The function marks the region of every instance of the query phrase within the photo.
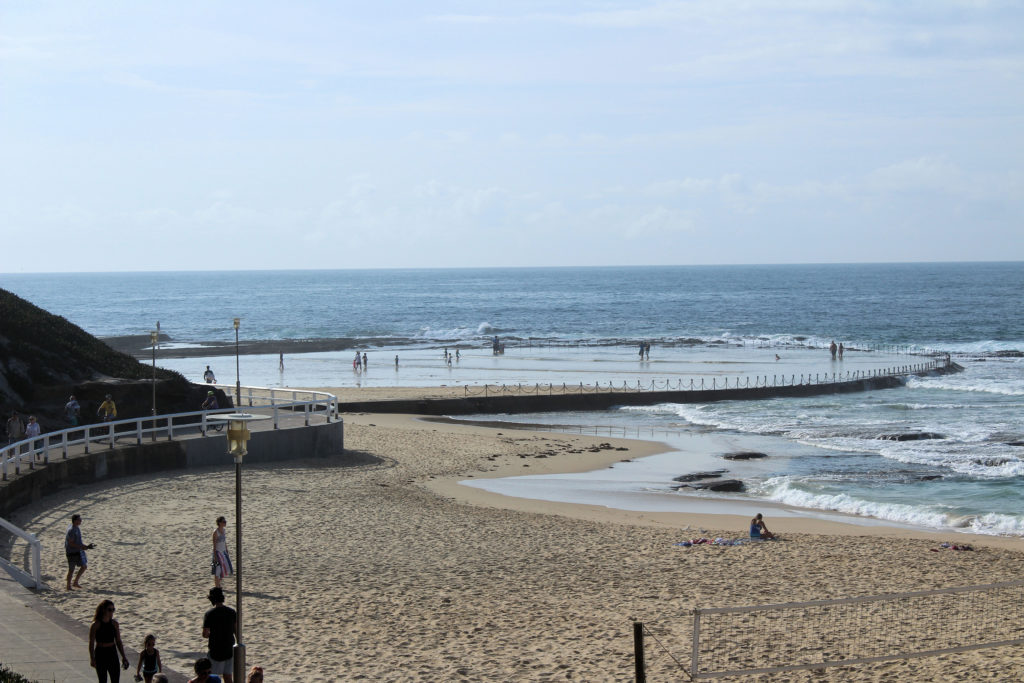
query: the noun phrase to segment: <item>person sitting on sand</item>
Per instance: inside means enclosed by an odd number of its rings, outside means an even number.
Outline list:
[[[750,527],[750,538],[759,540],[766,539],[773,539],[776,537],[767,528],[765,524],[761,513],[757,513],[755,517],[751,520]]]

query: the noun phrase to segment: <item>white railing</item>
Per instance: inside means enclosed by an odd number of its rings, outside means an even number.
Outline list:
[[[41,543],[36,536],[21,529],[0,517],[0,527],[21,538],[29,544],[31,549],[31,558],[30,565],[31,575],[27,574],[21,568],[0,556],[0,563],[13,573],[20,582],[27,585],[30,581],[37,590],[43,587],[41,576]]]
[[[147,435],[154,442],[159,436],[172,441],[176,435],[200,433],[205,437],[209,428],[208,417],[230,413],[235,409],[219,409],[186,412],[112,421],[98,424],[83,425],[46,433],[35,438],[25,439],[0,448],[0,471],[5,482],[9,477],[9,469],[12,465],[16,476],[19,472],[26,461],[30,469],[34,469],[37,462],[48,464],[52,452],[59,452],[63,459],[67,459],[71,447],[82,445],[86,454],[94,444],[102,443],[112,450],[118,440],[134,440],[140,445]],[[282,413],[286,415],[303,411],[305,427],[309,425],[311,416],[323,411],[327,422],[338,419],[338,398],[332,394],[310,390],[255,387],[242,387],[242,402],[251,407],[270,410],[273,418],[273,428],[278,430]],[[235,387],[213,385],[233,396]]]

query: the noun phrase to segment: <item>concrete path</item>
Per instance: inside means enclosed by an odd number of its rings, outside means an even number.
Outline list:
[[[91,683],[97,680],[95,670],[90,667],[88,655],[88,628],[47,605],[5,572],[0,569],[0,662],[9,669],[39,683]],[[164,670],[173,683],[184,683],[189,678],[178,673]],[[131,682],[135,664],[121,676],[123,681]],[[131,663],[137,662],[137,652],[125,647]]]

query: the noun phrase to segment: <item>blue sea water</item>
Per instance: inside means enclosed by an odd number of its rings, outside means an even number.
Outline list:
[[[704,355],[742,366],[782,351],[783,361],[819,353],[834,338],[852,348],[906,352],[949,351],[966,369],[962,374],[911,380],[905,387],[871,393],[799,399],[658,406],[556,416],[534,415],[535,421],[660,434],[680,451],[651,460],[641,476],[623,471],[600,483],[597,496],[660,499],[673,495],[671,478],[698,466],[682,457],[688,433],[700,430],[756,443],[773,456],[757,465],[731,465],[750,487],[746,497],[817,510],[829,510],[934,528],[956,528],[982,533],[1024,534],[1024,447],[1011,445],[1024,439],[1024,360],[1011,352],[1024,350],[1024,318],[1022,314],[1023,263],[957,263],[770,266],[145,273],[0,275],[0,285],[100,336],[147,334],[157,321],[177,345],[233,341],[232,317],[241,317],[243,339],[344,339],[387,360],[397,351],[412,364],[435,358],[440,347],[459,345],[466,353],[460,381],[580,381],[581,375],[617,381],[682,372]],[[338,387],[337,367],[350,352],[289,359],[306,383]],[[652,366],[622,365],[639,338],[652,342]],[[903,442],[878,440],[879,434],[930,430],[946,438]],[[578,500],[587,482],[562,480],[554,488],[567,500]],[[495,360],[483,351],[494,334],[510,345],[506,359]],[[447,383],[451,376],[424,368],[420,383]],[[362,380],[401,383],[397,375],[380,372]],[[161,363],[191,373],[196,359]],[[846,362],[864,362],[855,350]]]

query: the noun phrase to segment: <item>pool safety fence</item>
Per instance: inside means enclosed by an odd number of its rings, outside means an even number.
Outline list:
[[[953,366],[952,362],[944,358],[920,363],[861,371],[834,372],[830,373],[782,374],[728,377],[675,378],[655,379],[646,382],[639,379],[634,383],[628,381],[586,384],[553,383],[465,385],[465,396],[540,395],[669,391],[705,391],[838,384],[882,377],[902,377],[920,374]]]

